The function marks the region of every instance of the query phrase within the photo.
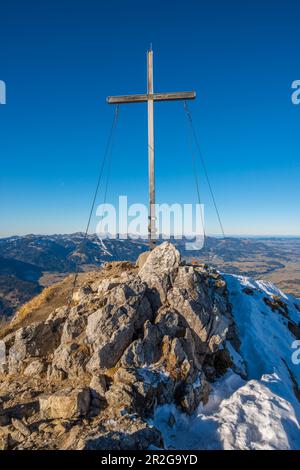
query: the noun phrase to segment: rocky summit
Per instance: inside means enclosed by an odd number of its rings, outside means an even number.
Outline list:
[[[231,359],[239,356],[240,344],[226,281],[218,272],[205,265],[184,263],[174,245],[166,242],[138,259],[136,265],[126,262],[105,263],[101,272],[85,276],[74,291],[72,302],[68,304],[68,292],[65,296],[65,305],[56,307],[55,298],[50,298],[46,309],[35,310],[34,316],[29,308],[19,312],[2,334],[2,345],[0,397],[0,443],[2,449],[134,449],[165,448],[163,433],[155,425],[153,418],[157,410],[165,406],[173,406],[188,417],[201,405],[207,403],[214,383],[229,370],[237,368]],[[252,299],[254,290],[242,294]],[[245,377],[246,373],[241,366],[238,374]],[[42,302],[47,302],[47,296],[41,293]],[[174,416],[169,417],[171,427]]]
[[[146,423],[157,405],[176,403],[187,413],[191,414],[201,402],[207,402],[210,389],[209,381],[228,368],[230,360],[221,348],[225,338],[235,333],[226,291],[226,283],[218,273],[203,266],[188,265],[181,261],[180,254],[172,244],[164,243],[150,253],[141,257],[135,266],[128,263],[111,263],[104,266],[101,279],[91,277],[74,292],[72,305],[57,308],[41,321],[28,322],[9,332],[2,340],[5,346],[6,358],[2,360],[0,434],[3,448],[22,449],[48,448],[53,449],[144,449],[152,445],[159,448],[164,446],[160,432]]]

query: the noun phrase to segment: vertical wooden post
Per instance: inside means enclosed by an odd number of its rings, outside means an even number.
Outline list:
[[[155,189],[154,146],[154,103],[153,96],[148,97],[153,94],[153,51],[149,50],[147,53],[147,82],[148,104],[148,160],[149,182],[149,224],[148,228],[149,246],[151,251],[155,247],[156,239],[155,206]]]
[[[149,182],[149,220],[148,229],[149,247],[151,251],[155,247],[157,239],[156,226],[155,201],[155,170],[154,147],[154,101],[187,100],[194,99],[196,96],[195,92],[158,93],[154,94],[153,77],[153,52],[151,46],[147,53],[147,94],[141,94],[117,96],[111,96],[107,97],[107,102],[110,104],[121,104],[143,102],[147,101],[148,109],[148,160]]]

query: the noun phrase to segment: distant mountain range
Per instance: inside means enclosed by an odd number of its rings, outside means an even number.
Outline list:
[[[41,291],[41,287],[39,284],[39,280],[42,274],[42,270],[37,266],[14,259],[6,258],[0,256],[0,315],[11,315],[19,305],[25,302]]]
[[[16,236],[0,239],[0,315],[11,315],[21,305],[35,295],[45,286],[76,270],[83,271],[98,269],[106,261],[122,260],[135,261],[140,253],[148,249],[147,240],[135,240],[107,239],[100,241],[96,235],[89,235],[85,240],[83,232],[64,235],[36,235]],[[281,287],[300,296],[300,269],[299,265],[300,239],[278,239],[230,238],[222,239],[207,237],[203,250],[187,251],[185,246],[186,240],[173,240],[184,258],[191,260],[200,260],[217,268],[224,272],[249,275],[257,278],[262,276],[275,282]]]

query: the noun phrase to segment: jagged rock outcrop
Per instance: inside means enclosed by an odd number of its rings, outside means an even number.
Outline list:
[[[158,246],[135,266],[125,263],[117,263],[104,266],[101,280],[96,276],[78,287],[73,296],[73,306],[53,310],[46,320],[29,324],[11,333],[5,339],[8,367],[3,367],[3,380],[0,386],[0,399],[9,390],[9,397],[0,407],[0,434],[9,448],[68,448],[105,449],[146,448],[150,445],[163,445],[158,431],[148,426],[146,421],[157,405],[174,402],[188,413],[192,413],[200,403],[207,401],[210,389],[208,379],[218,374],[214,364],[227,335],[233,335],[234,331],[226,289],[226,283],[218,273],[204,266],[186,265],[173,245],[167,242]],[[16,432],[12,430],[12,419],[19,419],[22,423]],[[22,425],[29,429],[29,434],[21,431]],[[112,428],[112,419],[116,426]]]
[[[55,419],[56,418],[77,418],[81,416],[86,416],[89,410],[91,397],[89,388],[77,389],[71,389],[61,391],[54,394],[42,396],[39,398],[39,402],[41,415],[45,418]]]
[[[171,288],[179,267],[180,259],[180,255],[177,249],[171,244],[166,242],[161,245],[149,255],[139,271],[139,276],[142,281],[145,282],[148,288],[148,295],[154,308],[157,308],[166,302],[167,292]]]
[[[146,320],[152,318],[152,310],[148,299],[146,296],[146,284],[142,283],[138,278],[132,280],[126,276],[122,283],[107,292],[105,299],[105,305],[89,316],[86,331],[87,342],[91,344],[94,352],[87,366],[88,370],[92,372],[96,370],[114,367],[127,347],[131,343],[135,333],[142,327]]]
[[[8,362],[10,371],[13,372],[17,371],[24,363],[27,358],[43,357],[53,351],[59,343],[59,337],[53,326],[52,322],[47,323],[33,323],[33,324],[20,329],[15,333],[13,346],[9,350],[9,358]]]

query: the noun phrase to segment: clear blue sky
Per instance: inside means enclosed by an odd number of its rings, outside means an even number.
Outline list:
[[[225,228],[226,234],[277,234],[300,235],[300,144],[299,140],[300,106],[291,105],[291,82],[300,78],[299,46],[300,42],[300,2],[295,0],[207,1],[62,0],[26,1],[11,0],[1,3],[0,50],[0,79],[7,83],[7,104],[0,107],[0,155],[1,161],[0,184],[0,236],[14,234],[68,232],[84,230],[97,175],[114,109],[104,102],[107,95],[146,92],[146,51],[151,41],[154,49],[154,85],[156,91],[196,90],[198,99],[190,104]],[[187,139],[187,128],[182,103],[158,103],[155,110],[156,140],[157,202],[197,202]],[[107,200],[114,203],[118,194],[128,194],[130,202],[147,202],[147,151],[146,104],[122,106],[113,157],[111,181]],[[217,221],[203,177],[200,172],[208,233],[219,233]],[[102,203],[103,191],[97,201]],[[96,228],[93,217],[92,231]]]

